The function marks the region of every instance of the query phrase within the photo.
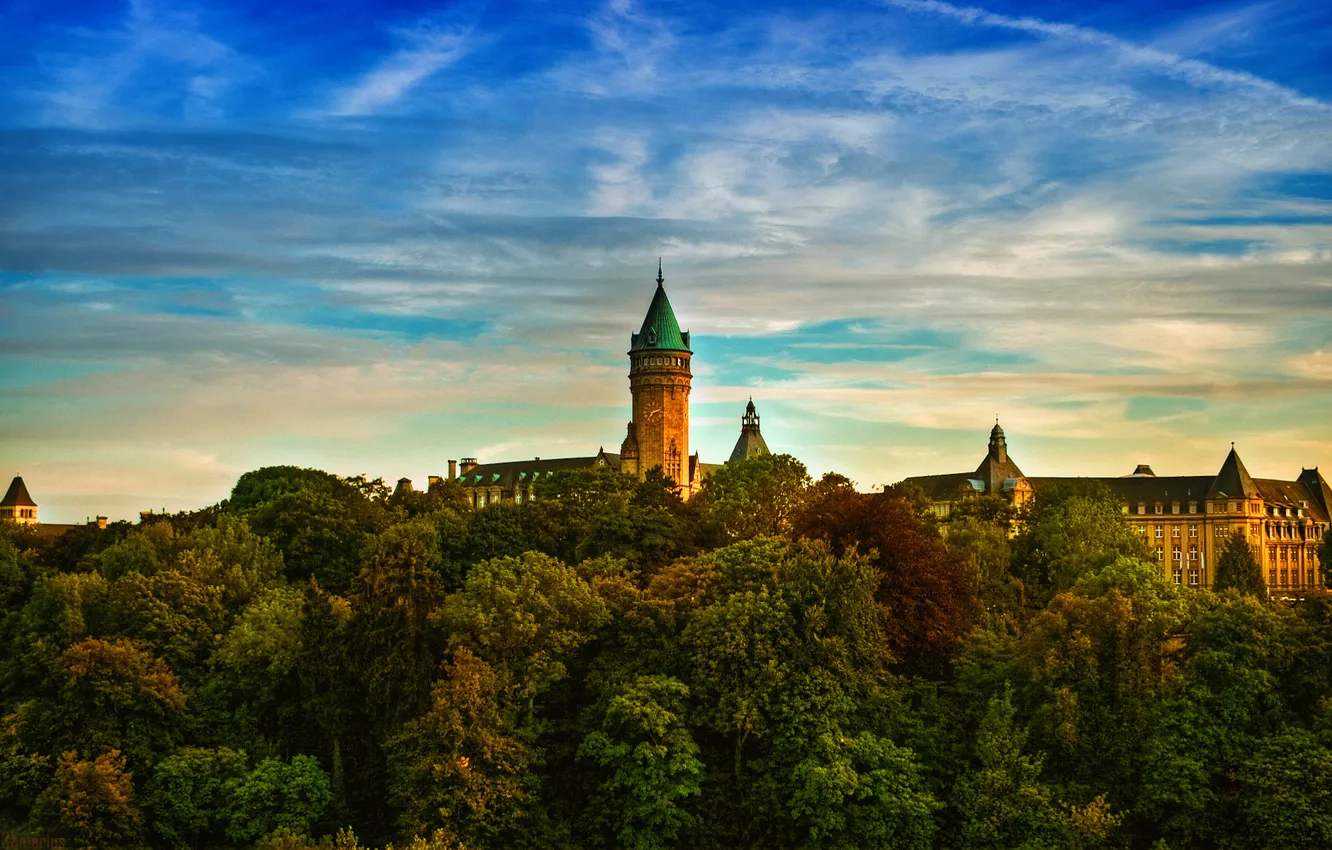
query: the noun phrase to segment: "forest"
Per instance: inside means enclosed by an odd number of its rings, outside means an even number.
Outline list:
[[[0,828],[5,846],[301,850],[543,848],[1332,848],[1332,596],[1269,600],[1247,542],[1232,538],[1216,567],[1216,590],[1193,590],[1166,579],[1110,493],[1090,485],[1045,490],[1018,514],[1001,500],[978,497],[939,520],[919,492],[898,486],[866,495],[835,473],[814,481],[796,458],[769,454],[721,467],[687,503],[659,473],[641,480],[604,469],[556,473],[532,501],[471,508],[458,484],[392,494],[382,481],[285,466],[244,473],[220,505],[49,536],[10,525],[0,530]]]

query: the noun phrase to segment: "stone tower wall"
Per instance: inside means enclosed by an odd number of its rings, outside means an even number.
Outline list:
[[[691,386],[690,353],[678,351],[660,351],[644,350],[630,353],[630,377],[633,417],[638,442],[639,456],[636,471],[640,478],[649,469],[659,465],[667,475],[682,486],[689,486],[688,468],[689,450],[689,395]]]

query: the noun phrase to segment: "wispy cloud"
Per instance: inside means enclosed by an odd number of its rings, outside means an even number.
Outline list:
[[[443,458],[478,452],[580,453],[621,438],[625,413],[622,350],[650,295],[659,255],[677,313],[696,340],[695,443],[709,461],[729,451],[742,401],[754,392],[770,443],[868,483],[966,465],[999,411],[1030,474],[1120,470],[1126,451],[1213,467],[1215,445],[1252,434],[1245,460],[1276,475],[1325,451],[1332,312],[1332,112],[1322,55],[1332,44],[1332,12],[1284,6],[1169,11],[1142,0],[1096,14],[1094,28],[931,1],[830,8],[687,6],[640,2],[468,6],[406,22],[356,0],[301,26],[209,0],[188,10],[136,4],[103,20],[32,20],[22,55],[0,49],[15,84],[0,93],[0,322],[2,463],[48,470],[61,500],[94,491],[160,508],[163,481],[203,502],[220,496],[234,470],[283,461],[387,475],[437,473]]]
[[[884,0],[888,5],[911,11],[943,15],[967,24],[1015,30],[1039,36],[1101,47],[1113,51],[1122,61],[1177,76],[1194,84],[1239,86],[1269,94],[1289,103],[1302,106],[1327,106],[1322,101],[1302,95],[1267,79],[1245,72],[1224,69],[1200,60],[1183,57],[1154,47],[1138,45],[1095,29],[1030,17],[1013,17],[970,6],[959,6],[938,0]]]
[[[464,57],[473,46],[472,26],[444,22],[434,19],[424,19],[411,27],[394,30],[403,45],[355,82],[335,95],[327,114],[338,116],[355,116],[375,113],[395,104],[421,82],[452,65]]]

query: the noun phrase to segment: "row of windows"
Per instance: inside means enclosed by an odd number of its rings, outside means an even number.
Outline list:
[[[684,367],[686,364],[685,358],[677,357],[654,356],[654,357],[645,358],[639,361],[642,365]]]
[[[0,517],[27,519],[33,519],[36,515],[36,508],[5,508],[0,510]]]

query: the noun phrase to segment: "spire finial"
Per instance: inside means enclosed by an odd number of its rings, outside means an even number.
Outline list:
[[[659,256],[659,268],[658,272],[657,281],[658,285],[660,286],[664,284],[664,278],[662,272],[662,268],[661,259]]]

